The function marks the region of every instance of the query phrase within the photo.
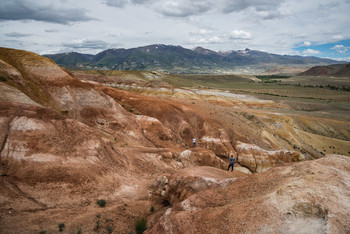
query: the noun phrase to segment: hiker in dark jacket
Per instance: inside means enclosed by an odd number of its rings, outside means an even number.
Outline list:
[[[227,171],[229,171],[230,167],[232,167],[231,169],[231,173],[233,171],[234,167],[234,163],[235,157],[234,159],[232,154],[230,160],[230,161]]]

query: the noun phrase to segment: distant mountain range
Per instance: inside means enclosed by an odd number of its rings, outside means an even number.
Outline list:
[[[283,55],[279,55],[248,49],[235,51],[217,52],[200,47],[191,50],[178,46],[157,44],[142,47],[127,49],[109,49],[101,52],[95,55],[75,53],[77,52],[45,55],[44,56],[52,59],[59,65],[70,68],[83,69],[118,70],[159,70],[171,73],[227,73],[231,72],[246,73],[256,73],[263,72],[276,66],[308,66],[336,64],[340,61],[315,57],[310,57]]]

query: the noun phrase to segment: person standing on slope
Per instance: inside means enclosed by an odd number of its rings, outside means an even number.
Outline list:
[[[235,157],[234,159],[233,155],[231,155],[230,161],[227,171],[229,171],[230,167],[232,167],[231,169],[231,173],[233,171],[234,167],[234,163]]]
[[[193,148],[196,147],[196,138],[193,138]]]

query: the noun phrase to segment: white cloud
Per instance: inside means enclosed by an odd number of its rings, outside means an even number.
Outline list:
[[[345,38],[341,35],[334,35],[333,37],[332,35],[331,41],[334,42],[339,41]]]
[[[335,45],[335,46],[330,49],[336,50],[338,53],[346,53],[350,48],[350,47],[346,47],[343,45]]]
[[[204,38],[201,38],[197,39],[193,38],[189,41],[191,41],[191,43],[196,44],[214,44],[223,42],[223,38],[222,38],[218,36],[214,36],[208,39]]]
[[[201,29],[195,32],[190,32],[190,35],[206,35],[214,33],[210,30],[205,29]]]
[[[247,40],[252,38],[252,36],[250,32],[246,32],[241,30],[235,30],[231,32],[231,38],[234,39],[240,39]]]
[[[301,53],[305,54],[314,55],[322,53],[321,52],[317,50],[309,49],[305,50]]]
[[[305,42],[301,45],[304,47],[308,47],[311,46],[311,42],[309,41],[304,41]]]
[[[211,43],[219,43],[223,41],[223,39],[217,36],[213,36],[215,37],[212,37],[208,40],[210,44]]]

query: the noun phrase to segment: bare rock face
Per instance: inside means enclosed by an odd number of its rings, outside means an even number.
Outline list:
[[[225,169],[225,163],[223,160],[216,156],[216,155],[213,151],[206,149],[198,148],[194,148],[190,150],[186,150],[180,153],[178,157],[178,160],[183,163],[184,166],[196,165],[201,166],[209,166],[223,169],[224,167]]]
[[[251,171],[256,172],[262,172],[274,167],[283,163],[292,162],[298,162],[304,160],[304,156],[300,153],[295,151],[287,151],[283,150],[269,151],[262,149],[255,145],[239,142],[237,142],[235,146],[237,153],[238,157],[238,161],[241,165],[246,167],[250,169]]]
[[[312,161],[306,161],[287,166],[273,168],[265,172],[256,174],[246,177],[239,178],[225,187],[215,188],[197,193],[167,209],[166,213],[145,233],[267,233],[350,233],[350,215],[349,211],[350,197],[350,158],[343,156],[332,156]],[[169,178],[169,187],[171,183]]]
[[[194,194],[208,189],[221,187],[225,187],[234,182],[237,178],[237,174],[241,175],[239,172],[234,174],[226,173],[225,171],[217,169],[210,167],[205,166],[201,167],[189,167],[184,169],[169,176],[160,176],[155,180],[150,188],[150,192],[153,196],[157,196],[161,197],[165,200],[167,200],[170,204],[174,204],[182,201]]]
[[[102,90],[107,94],[114,98],[118,102],[122,103],[133,111],[137,111],[143,115],[149,116],[159,120],[161,123],[173,133],[173,139],[185,145],[190,146],[192,145],[192,139],[196,138],[199,147],[209,149],[219,156],[226,156],[231,153],[235,153],[235,149],[231,146],[230,138],[228,134],[217,121],[216,121],[202,113],[200,108],[192,104],[190,105],[181,103],[166,99],[160,100],[150,96],[145,96],[119,91],[117,92],[109,88],[103,88]]]
[[[88,189],[90,183],[98,180],[98,175],[104,174],[101,164],[106,163],[113,165],[121,170],[125,165],[125,159],[109,145],[105,144],[104,140],[85,125],[71,119],[66,119],[54,112],[43,107],[16,105],[12,104],[11,107],[6,103],[0,103],[1,108],[0,115],[2,116],[0,124],[2,145],[0,157],[3,173],[12,178],[16,178],[22,181],[34,184],[39,183],[48,182],[52,183],[56,182],[72,184],[82,182]],[[40,112],[40,118],[37,116]]]

